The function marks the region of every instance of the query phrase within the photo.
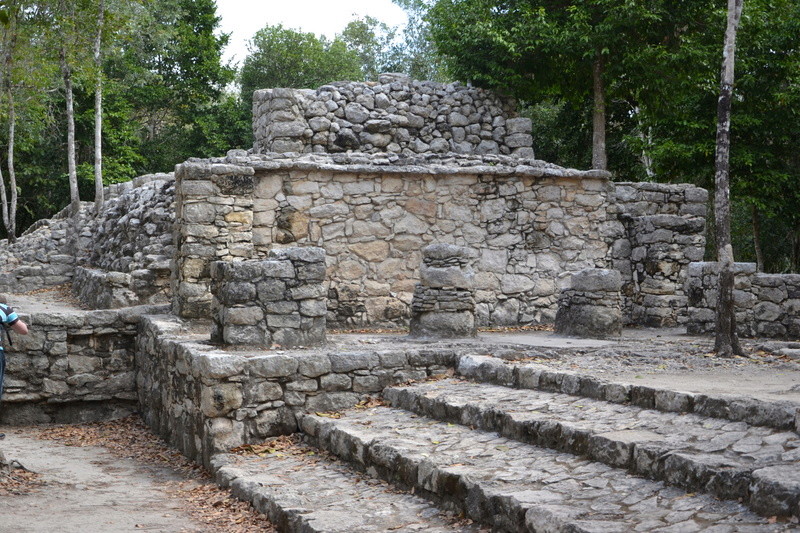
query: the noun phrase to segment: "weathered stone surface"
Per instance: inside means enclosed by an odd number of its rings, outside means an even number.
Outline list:
[[[214,262],[211,269],[213,298],[212,305],[212,340],[232,344],[243,344],[276,345],[284,348],[298,346],[315,346],[325,343],[326,292],[320,282],[324,279],[324,252],[320,247],[273,249],[268,260],[232,262],[220,261]]]
[[[737,503],[718,501],[708,496],[691,494],[651,481],[630,477],[625,470],[609,467],[560,453],[529,446],[489,433],[471,430],[461,425],[410,417],[400,410],[384,408],[365,412],[348,411],[345,417],[335,420],[309,415],[302,417],[301,425],[311,441],[343,459],[357,462],[383,478],[431,492],[472,519],[500,529],[514,529],[519,526],[518,516],[527,516],[529,524],[542,530],[625,531],[664,528],[676,523],[680,531],[699,531],[707,525],[706,511],[713,509],[726,519],[736,520],[738,526],[763,528],[767,531],[778,530]]]
[[[736,263],[734,267],[735,279],[734,303],[737,313],[737,331],[739,335],[746,337],[758,336],[776,338],[794,337],[800,332],[796,326],[800,313],[800,306],[796,305],[795,295],[800,294],[800,280],[797,275],[785,274],[765,274],[756,272],[755,263]],[[685,284],[685,290],[688,295],[688,319],[687,328],[690,333],[706,333],[715,331],[716,290],[719,271],[719,264],[710,262],[698,262],[689,264],[688,275]]]
[[[292,524],[291,531],[323,531],[336,532],[371,531],[391,531],[407,529],[412,524],[413,529],[434,533],[477,531],[477,526],[466,527],[453,524],[425,499],[406,493],[386,489],[381,482],[367,479],[341,465],[325,459],[310,463],[283,454],[257,458],[248,458],[232,455],[216,455],[212,468],[218,483],[230,488],[238,498],[251,502],[258,511],[264,513],[275,524]]]
[[[527,148],[524,157],[533,157],[530,119],[514,117],[513,103],[485,90],[453,84],[444,85],[425,81],[409,80],[400,91],[391,83],[369,86],[362,83],[347,82],[337,83],[336,91],[327,91],[323,86],[319,91],[295,90],[290,94],[278,94],[273,91],[256,91],[254,98],[255,147],[258,152],[298,151],[303,152],[334,152],[344,150],[380,152],[450,151],[451,147],[444,135],[455,138],[452,150],[464,153],[510,154],[518,145]]]

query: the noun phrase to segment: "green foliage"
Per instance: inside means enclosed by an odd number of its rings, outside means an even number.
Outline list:
[[[374,18],[368,16],[361,19],[357,19],[350,22],[343,31],[340,37],[349,48],[357,53],[361,71],[361,79],[377,81],[379,73],[396,71],[401,68],[402,62],[401,52],[393,42],[395,38],[395,30]]]
[[[431,34],[431,27],[426,18],[427,13],[433,3],[433,0],[393,0],[394,3],[404,9],[409,20],[402,33],[402,44],[396,47],[394,53],[394,66],[389,70],[405,73],[415,79],[449,82],[454,79],[447,73],[443,56],[437,51],[435,42]]]
[[[334,81],[362,79],[360,54],[351,48],[341,39],[328,40],[324,36],[318,37],[311,33],[305,33],[285,28],[281,25],[267,26],[256,33],[249,46],[249,54],[244,61],[240,76],[242,100],[249,110],[254,90],[265,88],[314,88]]]
[[[248,146],[249,120],[242,124],[238,99],[224,93],[224,89],[234,78],[234,71],[219,60],[228,36],[215,34],[219,21],[214,0],[105,0],[103,146],[104,183],[122,182],[142,173],[168,171],[191,156],[221,156],[228,148]],[[13,73],[17,118],[17,178],[20,195],[19,227],[23,229],[33,221],[51,215],[69,202],[66,172],[64,103],[57,54],[62,40],[69,44],[67,50],[73,68],[79,184],[82,200],[93,199],[94,67],[91,56],[92,22],[97,14],[97,0],[66,2],[47,0],[29,4],[21,21],[20,47]],[[55,31],[54,18],[61,6],[72,12]],[[0,146],[7,146],[6,118],[0,110]],[[3,156],[0,165],[7,165]]]

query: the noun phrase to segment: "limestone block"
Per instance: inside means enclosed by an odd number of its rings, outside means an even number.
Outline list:
[[[210,417],[224,416],[233,410],[241,407],[243,398],[240,384],[229,383],[219,384],[213,387],[204,387],[201,391],[201,409],[204,415]]]
[[[267,279],[256,284],[255,288],[255,292],[247,301],[251,301],[255,296],[256,292],[260,301],[275,301],[284,299],[286,296],[287,287],[285,281],[278,279]]]
[[[364,123],[370,116],[369,111],[365,107],[360,104],[355,102],[350,102],[345,107],[345,116],[349,122],[356,124]]]
[[[203,354],[192,358],[192,374],[195,378],[212,379],[222,379],[241,374],[243,371],[246,361],[244,357],[233,355],[219,355]]]
[[[621,335],[622,323],[622,314],[619,306],[607,305],[572,305],[559,303],[559,306],[555,321],[555,333],[570,336],[598,338],[603,338]]]
[[[461,312],[427,312],[412,316],[410,328],[410,335],[415,337],[453,338],[474,337],[477,335],[477,326],[475,320],[474,312],[465,311]]]
[[[474,274],[471,269],[454,266],[440,268],[428,266],[423,264],[420,269],[420,280],[423,285],[429,287],[445,287],[472,288],[474,281]]]
[[[352,252],[367,261],[372,262],[380,262],[387,258],[389,254],[389,243],[381,240],[377,240],[369,242],[361,243],[356,243],[349,245]]]
[[[286,377],[290,376],[296,372],[298,368],[298,360],[290,356],[279,354],[269,354],[250,358],[249,361],[249,369],[252,374],[260,377],[269,378]]]
[[[505,294],[511,295],[512,294],[518,294],[532,290],[535,286],[535,282],[530,277],[516,274],[504,274],[501,279],[501,291]]]
[[[337,374],[329,374],[323,375],[320,379],[320,385],[323,390],[328,392],[337,391],[342,391],[351,390],[352,386],[352,381],[350,377],[345,374]]]
[[[571,286],[573,290],[584,292],[596,292],[600,291],[609,292],[616,292],[620,290],[622,282],[619,271],[604,269],[585,269],[571,274]]]
[[[246,326],[230,325],[226,325],[223,330],[222,337],[223,342],[227,344],[265,345],[268,345],[270,340],[264,327],[260,325],[250,325]]]
[[[264,311],[259,307],[252,306],[250,307],[235,307],[227,308],[224,319],[226,324],[235,325],[255,325],[261,322],[264,318]]]

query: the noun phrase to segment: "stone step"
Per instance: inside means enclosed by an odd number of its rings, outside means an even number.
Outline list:
[[[772,523],[735,502],[718,500],[708,495],[695,495],[659,482],[636,477],[621,469],[572,455],[538,447],[480,430],[473,430],[461,425],[438,421],[389,407],[376,407],[371,409],[346,411],[339,419],[310,414],[301,417],[301,426],[310,442],[337,455],[370,474],[412,488],[453,512],[462,512],[471,519],[492,526],[495,531],[522,532],[592,532],[629,531],[688,532],[783,531],[787,523]]]
[[[485,530],[467,520],[458,521],[442,512],[429,501],[418,496],[398,490],[385,482],[356,472],[341,462],[330,459],[305,447],[294,447],[290,449],[275,450],[258,455],[218,454],[212,460],[212,469],[218,484],[231,488],[234,495],[244,501],[248,501],[260,512],[264,513],[280,532],[315,533],[369,533],[381,531],[452,533],[473,533]]]
[[[708,492],[722,498],[743,501],[753,510],[766,516],[800,516],[800,437],[796,433],[689,414],[663,412],[557,393],[511,388],[453,379],[385,389],[384,398],[393,406],[440,420],[497,432],[506,437],[541,446],[579,455],[653,479],[662,480],[687,490]]]
[[[765,400],[734,394],[703,394],[611,381],[587,374],[553,369],[543,364],[508,361],[493,356],[465,354],[459,357],[457,369],[459,375],[478,381],[526,389],[538,389],[588,397],[616,403],[632,404],[644,408],[670,412],[692,413],[735,421],[743,421],[750,424],[800,432],[800,402]]]

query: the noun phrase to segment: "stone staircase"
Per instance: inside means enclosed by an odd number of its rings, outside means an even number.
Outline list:
[[[381,406],[355,408],[342,413],[309,413],[300,418],[304,442],[316,448],[297,448],[292,451],[266,450],[261,456],[217,455],[212,464],[219,482],[232,487],[239,498],[251,501],[283,531],[442,531],[577,532],[645,531],[674,532],[784,531],[795,528],[800,514],[800,436],[786,427],[786,418],[736,410],[737,400],[695,398],[684,393],[660,391],[660,411],[626,402],[597,399],[598,386],[571,394],[546,389],[569,379],[524,379],[536,365],[503,362],[493,358],[462,356],[458,370],[474,379],[447,378],[385,389]],[[784,414],[790,407],[765,403],[759,410]],[[716,418],[697,414],[705,403],[715,405]],[[605,383],[609,391],[624,385]],[[741,420],[748,417],[761,426]]]

